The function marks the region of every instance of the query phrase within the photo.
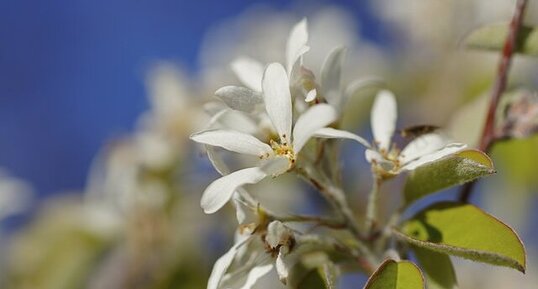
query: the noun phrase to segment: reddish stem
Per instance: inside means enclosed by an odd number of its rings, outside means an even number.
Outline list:
[[[503,47],[502,54],[493,88],[485,124],[480,141],[479,148],[481,151],[488,152],[496,140],[495,131],[495,122],[497,107],[502,96],[506,89],[508,74],[511,65],[512,57],[516,48],[518,35],[522,24],[525,10],[527,4],[527,0],[518,0],[514,14],[511,21],[508,34]],[[466,184],[462,189],[460,196],[460,201],[464,202],[468,202],[470,196],[473,190],[475,182],[471,182]]]

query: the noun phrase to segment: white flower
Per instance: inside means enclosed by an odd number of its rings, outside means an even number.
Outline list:
[[[262,84],[265,109],[275,130],[278,134],[279,139],[265,143],[251,135],[233,130],[210,130],[197,133],[191,136],[191,140],[208,145],[221,147],[237,153],[257,156],[263,160],[260,166],[240,170],[221,177],[208,186],[203,195],[201,205],[206,213],[213,213],[220,209],[232,196],[234,191],[239,187],[246,184],[253,184],[258,182],[270,175],[276,176],[285,172],[294,166],[298,154],[312,135],[319,129],[331,124],[337,117],[336,111],[329,105],[323,104],[313,106],[299,116],[292,129],[292,107],[288,76],[283,66],[277,63],[273,63],[268,66],[264,74]]]
[[[394,175],[404,171],[414,170],[416,168],[425,164],[433,162],[464,149],[468,145],[460,143],[452,143],[444,136],[437,133],[429,133],[418,137],[412,141],[401,151],[394,146],[392,142],[392,138],[396,128],[397,112],[397,107],[394,95],[390,91],[382,90],[377,94],[371,113],[371,125],[374,138],[373,145],[361,137],[350,132],[338,130],[330,128],[322,128],[316,131],[312,136],[320,138],[337,138],[354,140],[366,147],[365,158],[371,163],[388,175]]]
[[[378,165],[389,174],[397,174],[402,171],[414,170],[416,168],[425,164],[435,161],[464,149],[467,145],[460,143],[452,143],[448,141],[446,137],[437,133],[430,133],[417,137],[404,147],[401,151],[393,145],[392,140],[395,130],[397,118],[397,106],[395,98],[393,94],[387,90],[379,91],[372,108],[371,117],[371,123],[374,140],[374,145],[370,146],[365,153],[367,160]]]
[[[262,87],[262,81],[264,73],[263,65],[259,62],[248,57],[240,57],[232,62],[231,67],[233,71],[245,87],[235,86],[226,86],[219,89],[214,94],[226,103],[230,108],[241,111],[251,113],[257,111],[257,108],[263,106]],[[286,70],[288,78],[288,84],[293,78],[293,73],[297,62],[302,62],[302,56],[311,49],[307,44],[308,40],[307,20],[303,19],[293,27],[289,35],[286,46]]]
[[[282,282],[286,282],[289,274],[289,270],[295,263],[296,256],[289,254],[292,246],[298,246],[295,243],[295,235],[289,228],[279,221],[273,221],[268,224],[266,229],[260,231],[266,231],[265,239],[260,238],[256,235],[247,235],[237,234],[235,243],[230,250],[218,259],[215,263],[209,279],[207,289],[217,289],[221,288],[236,289],[249,289],[253,287],[259,279],[269,273],[275,268]],[[229,270],[234,261],[240,265],[233,270]],[[248,250],[247,254],[241,254],[243,250]],[[273,260],[273,254],[276,254],[276,260]],[[265,252],[268,248],[271,252]]]

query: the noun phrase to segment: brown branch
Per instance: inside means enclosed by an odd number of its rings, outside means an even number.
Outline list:
[[[484,126],[480,140],[479,149],[485,152],[489,151],[496,140],[495,133],[495,122],[497,107],[501,98],[506,89],[509,70],[511,65],[512,57],[516,48],[518,35],[522,24],[525,10],[527,4],[527,0],[518,0],[514,14],[511,21],[509,31],[503,47],[501,59],[498,68],[497,74],[492,91],[489,107],[487,114],[485,126]],[[475,181],[467,184],[462,188],[460,195],[460,201],[467,203],[474,188]]]

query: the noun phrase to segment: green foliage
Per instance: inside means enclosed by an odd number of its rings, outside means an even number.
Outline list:
[[[424,288],[424,279],[420,270],[416,265],[409,261],[404,261],[386,260],[376,271],[370,278],[364,288],[365,289],[415,289]]]
[[[448,255],[414,246],[413,250],[426,279],[426,284],[428,289],[458,289],[457,282],[452,263]]]
[[[324,264],[316,268],[306,272],[305,276],[296,286],[291,288],[304,289],[336,289],[336,281],[337,273],[336,266],[332,262],[328,261]]]
[[[326,262],[325,264],[321,265],[318,269],[319,274],[322,278],[324,284],[327,289],[336,289],[336,285],[337,269],[335,265],[331,262]]]
[[[439,161],[424,165],[411,172],[407,178],[404,190],[404,194],[406,206],[421,198],[428,195],[450,187],[463,184],[474,180],[481,177],[496,173],[492,162],[487,155],[482,152],[475,150],[465,150]]]
[[[447,202],[431,205],[403,224],[401,231],[395,233],[400,237],[413,245],[439,252],[495,265],[510,267],[524,272],[526,264],[525,250],[521,241],[512,228],[503,223],[494,217],[486,213],[473,205]]]
[[[299,284],[295,286],[291,287],[291,288],[302,289],[330,289],[330,287],[325,287],[326,285],[324,279],[320,274],[320,270],[312,270],[307,272],[306,273],[306,274]]]
[[[500,24],[494,24],[481,27],[469,34],[465,40],[466,47],[477,49],[485,50],[502,51],[509,29],[509,23],[502,23]],[[523,25],[519,31],[516,43],[516,48],[514,51],[518,53],[533,56],[538,56],[538,29],[535,27],[527,26]]]

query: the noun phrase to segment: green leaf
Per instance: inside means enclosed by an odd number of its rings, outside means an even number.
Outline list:
[[[456,289],[458,288],[454,269],[451,261],[448,255],[414,246],[413,250],[426,279],[426,285],[428,289]]]
[[[509,31],[509,23],[502,23],[500,24],[495,24],[482,27],[470,33],[466,38],[464,42],[466,47],[476,49],[487,50],[502,51],[506,39]],[[524,25],[520,28],[516,42],[516,48],[514,51],[517,53],[533,56],[538,56],[538,28]]]
[[[328,260],[325,264],[321,265],[318,269],[319,274],[322,278],[326,288],[329,289],[336,289],[336,277],[338,273],[335,264]]]
[[[425,196],[450,187],[472,181],[480,177],[486,176],[495,173],[495,169],[491,160],[485,153],[477,150],[465,150],[439,161],[424,165],[411,172],[407,178],[404,190],[404,198],[407,205]]]
[[[311,271],[307,271],[305,275],[299,283],[295,286],[290,286],[290,288],[305,289],[330,289],[328,286],[327,288],[322,276],[320,276],[320,272],[317,270],[309,270]]]
[[[472,205],[448,202],[443,202],[428,207],[406,222],[402,226],[401,232],[395,231],[396,235],[415,246],[426,248],[435,251],[495,265],[510,267],[525,272],[526,258],[524,246],[513,229],[487,213]]]
[[[336,278],[338,271],[335,265],[326,252],[322,251],[304,253],[298,260],[298,262],[293,266],[289,277],[287,281],[288,288],[305,289],[336,289]]]
[[[397,261],[388,259],[384,262],[369,279],[364,289],[415,289],[424,288],[424,279],[420,270],[416,265],[409,261]]]

